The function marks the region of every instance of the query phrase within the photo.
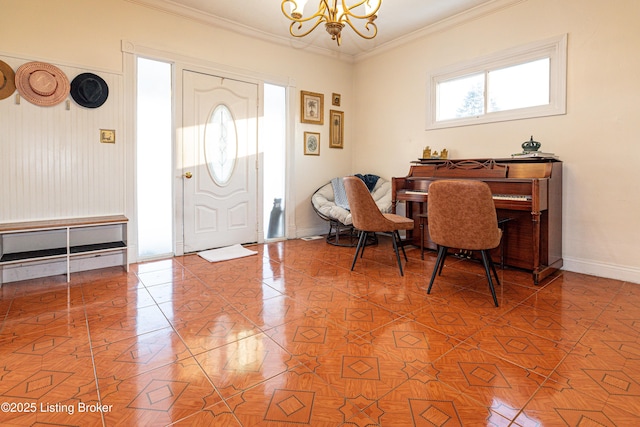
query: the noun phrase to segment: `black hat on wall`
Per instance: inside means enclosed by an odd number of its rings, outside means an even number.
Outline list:
[[[96,108],[102,106],[107,99],[109,91],[108,86],[104,80],[99,76],[92,73],[82,73],[74,78],[71,84],[70,93],[75,102],[81,106],[88,108]]]

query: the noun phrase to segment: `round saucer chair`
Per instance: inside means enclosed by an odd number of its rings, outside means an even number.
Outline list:
[[[338,246],[344,246],[353,247],[357,245],[358,241],[358,235],[353,226],[353,222],[351,212],[343,206],[340,200],[336,201],[336,195],[334,191],[334,187],[339,179],[342,183],[342,178],[335,178],[315,191],[311,198],[311,203],[314,210],[318,216],[329,223],[329,231],[326,237],[327,243]],[[379,210],[383,213],[391,213],[391,182],[381,177],[376,177],[377,180],[370,192]],[[370,177],[374,175],[365,175],[365,177]],[[369,243],[375,243],[374,239]]]

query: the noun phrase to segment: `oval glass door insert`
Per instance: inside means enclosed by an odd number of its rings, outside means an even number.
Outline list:
[[[227,185],[232,175],[237,160],[238,152],[238,144],[235,120],[229,108],[225,104],[220,104],[213,111],[210,116],[205,128],[204,139],[204,145],[205,157],[210,175],[217,185],[222,186]]]

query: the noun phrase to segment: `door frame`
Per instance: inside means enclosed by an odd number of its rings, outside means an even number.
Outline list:
[[[296,237],[295,214],[295,161],[295,130],[296,94],[295,81],[288,77],[276,76],[217,63],[135,43],[128,40],[122,40],[122,46],[125,79],[124,80],[125,140],[131,142],[126,149],[128,162],[125,168],[127,174],[125,212],[130,221],[128,229],[129,255],[131,263],[138,262],[137,251],[137,235],[136,154],[136,68],[137,57],[141,56],[151,59],[172,63],[173,108],[173,215],[174,233],[173,244],[175,257],[184,255],[183,228],[183,196],[182,175],[185,171],[183,167],[183,144],[181,132],[178,124],[182,124],[182,70],[188,70],[232,78],[258,84],[258,153],[263,152],[262,137],[264,130],[262,117],[264,109],[264,83],[278,85],[286,88],[286,113],[287,121],[286,130],[285,225],[285,238]],[[259,243],[264,242],[263,204],[263,179],[261,175],[263,168],[262,159],[258,156],[259,165],[257,197],[259,201],[258,224]]]

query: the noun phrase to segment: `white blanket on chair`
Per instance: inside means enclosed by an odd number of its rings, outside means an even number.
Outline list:
[[[334,194],[335,204],[339,207],[349,210],[349,205],[343,180],[340,176],[339,178],[332,178],[331,182]]]

